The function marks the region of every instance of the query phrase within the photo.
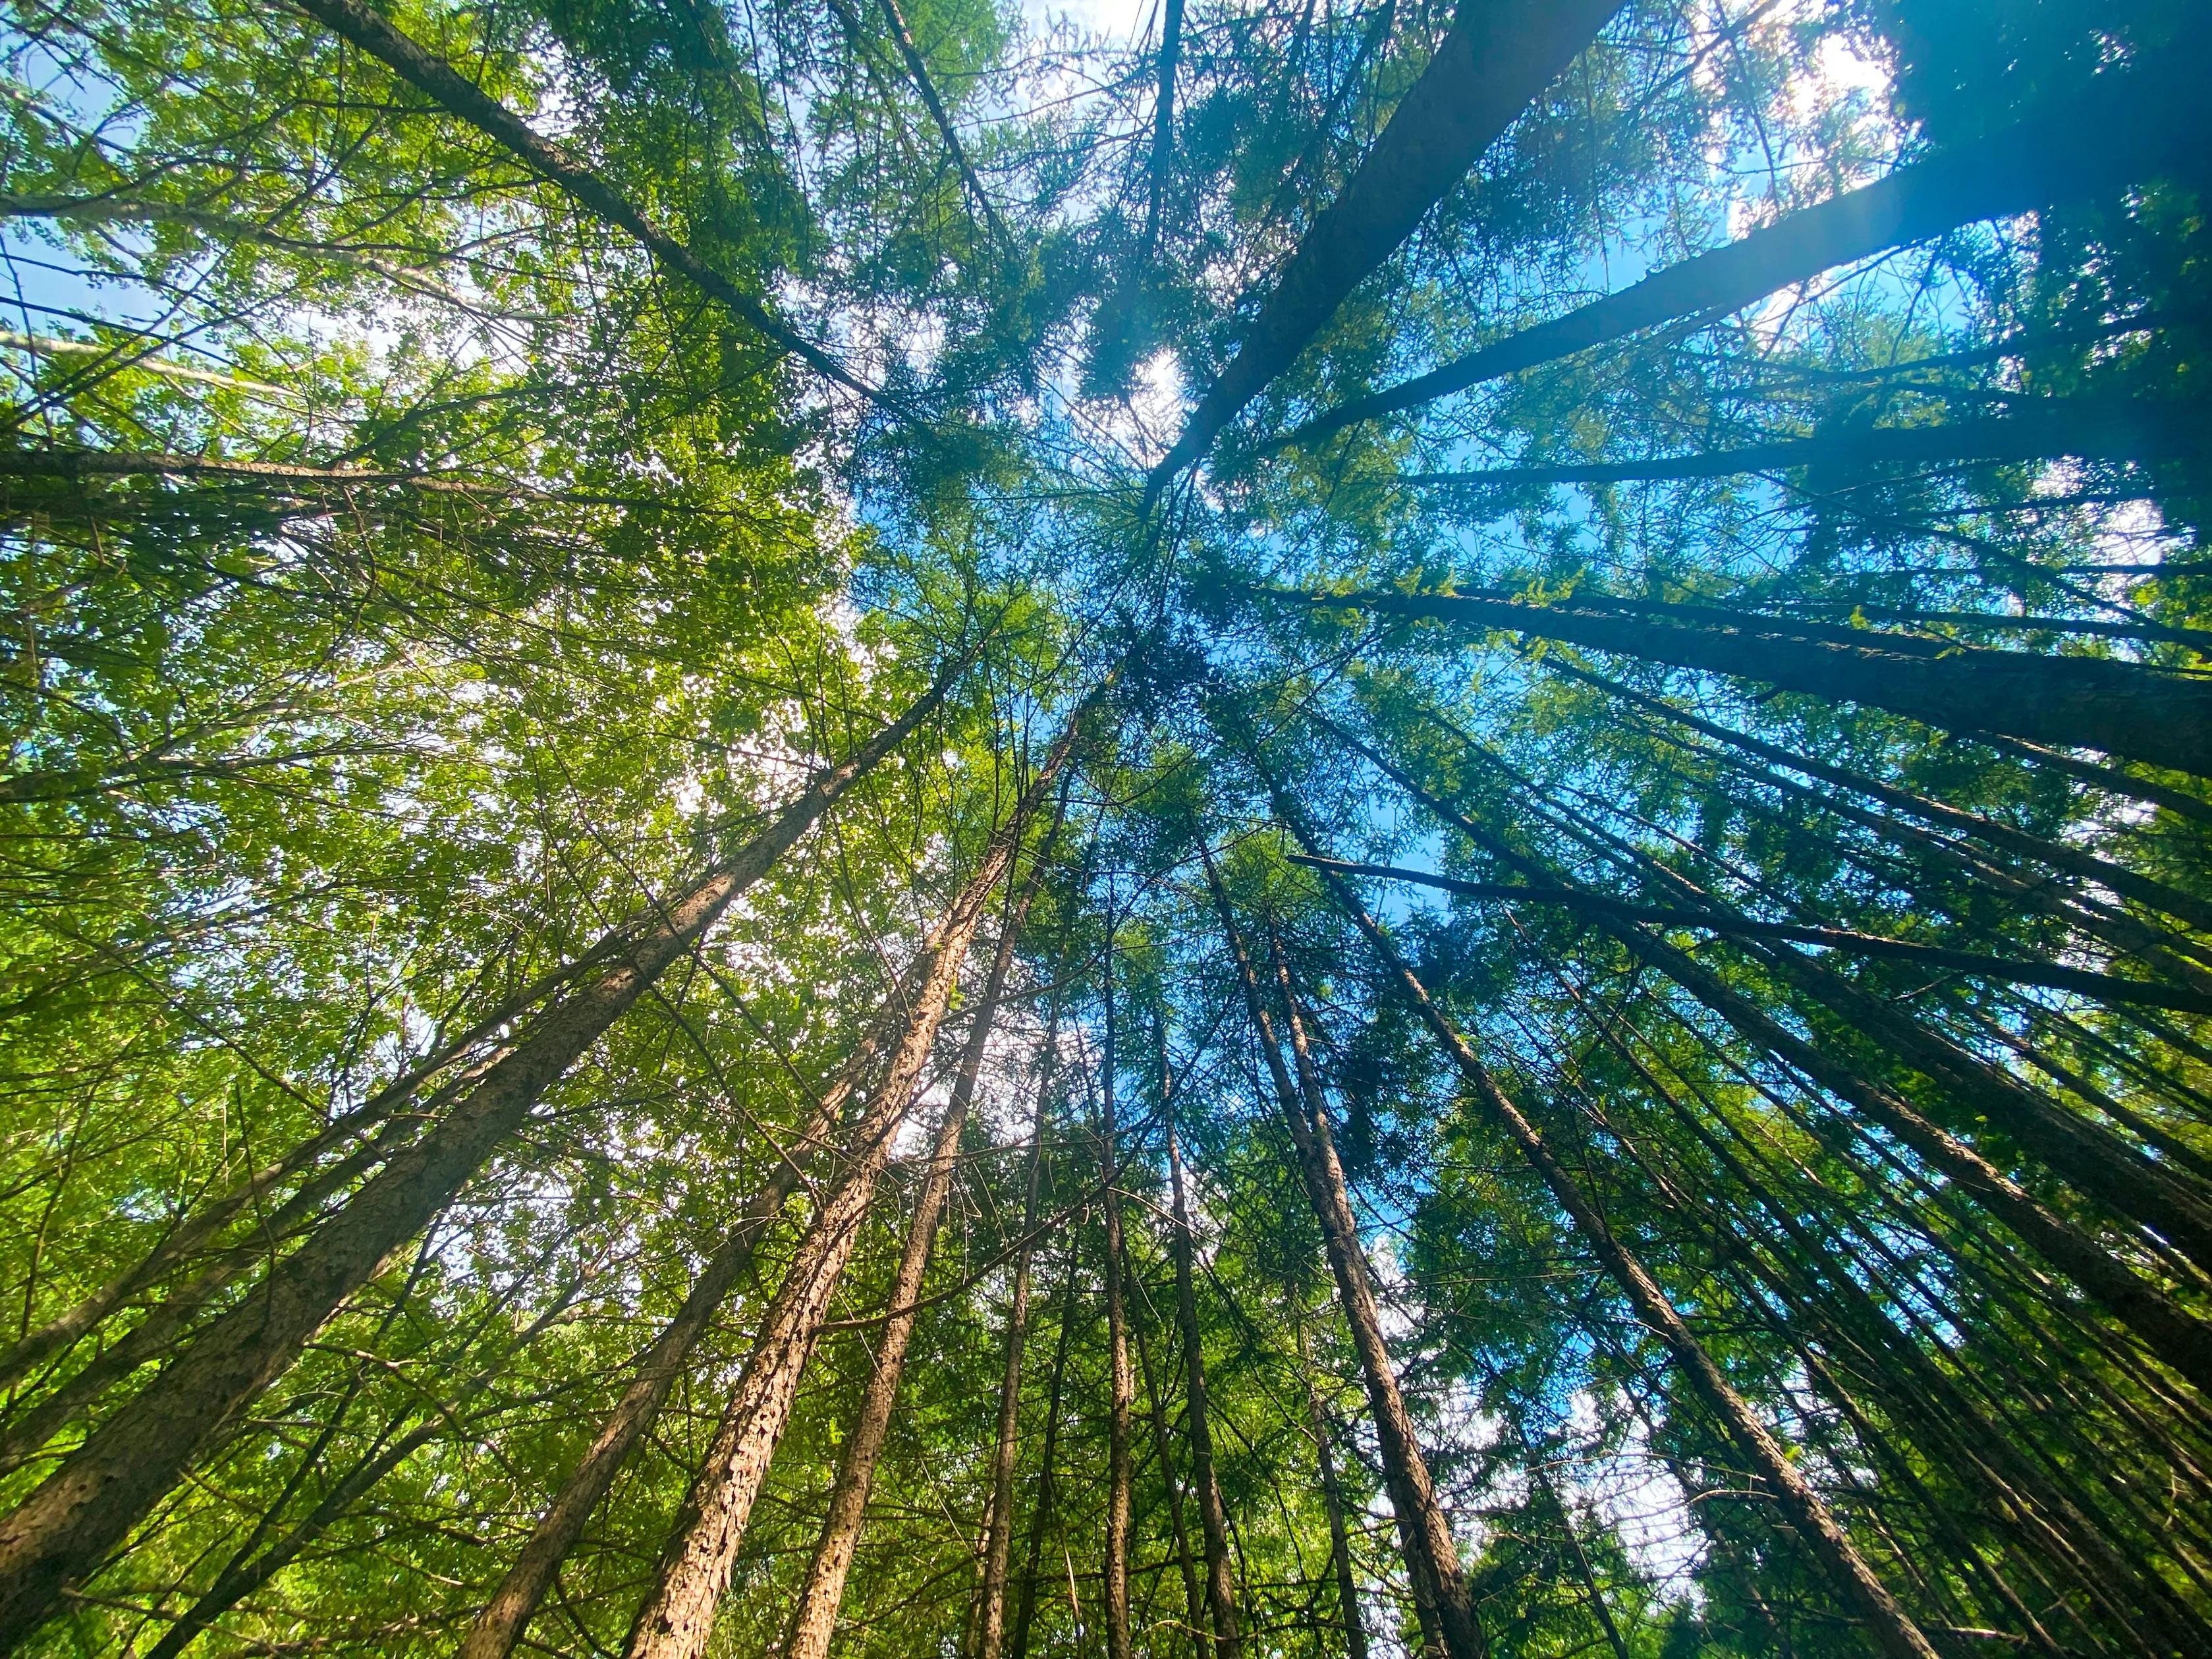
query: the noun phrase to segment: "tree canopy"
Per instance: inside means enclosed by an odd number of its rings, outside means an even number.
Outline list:
[[[0,32],[0,246],[13,283],[0,389],[0,1650],[41,1656],[568,1655],[610,1659],[2185,1659],[2212,1650],[2212,127],[2199,82],[2212,20],[2188,0],[1166,0],[1123,18],[975,0],[15,0]]]

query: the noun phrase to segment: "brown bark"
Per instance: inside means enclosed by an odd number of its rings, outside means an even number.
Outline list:
[[[1735,312],[1797,282],[1903,245],[1929,240],[1960,226],[2116,187],[2195,161],[2203,128],[2191,90],[2172,76],[2115,75],[2072,106],[2046,109],[1978,143],[1905,167],[1875,183],[1790,215],[1733,243],[1664,268],[1626,289],[1493,343],[1395,387],[1332,408],[1281,441],[1281,446],[1315,444],[1334,432],[1674,320]],[[2084,131],[2100,135],[2095,145],[2078,142]]]
[[[1208,1413],[1207,1382],[1195,1301],[1193,1270],[1193,1240],[1179,1142],[1173,1114],[1172,1086],[1166,1075],[1165,1043],[1162,1045],[1163,1092],[1175,1230],[1172,1243],[1177,1317],[1185,1356],[1186,1431],[1192,1455],[1192,1484],[1199,1511],[1206,1570],[1206,1601],[1214,1634],[1215,1651],[1224,1659],[1234,1659],[1241,1647],[1228,1549],[1225,1512],[1217,1478]]]
[[[820,775],[768,829],[670,902],[600,970],[580,980],[544,1014],[526,1040],[494,1063],[437,1124],[397,1155],[300,1248],[274,1267],[252,1294],[205,1329],[0,1522],[0,1647],[14,1645],[44,1620],[71,1580],[97,1566],[179,1478],[201,1448],[288,1369],[315,1332],[437,1213],[526,1120],[540,1097],[848,789],[910,734],[939,704],[972,657],[971,651],[906,712],[848,760]]]
[[[1877,466],[2008,462],[2069,457],[2089,460],[2153,462],[2203,456],[2209,442],[2199,410],[2152,402],[2047,397],[2019,400],[2006,416],[1911,427],[1869,428],[1689,454],[1606,462],[1532,465],[1487,470],[1401,475],[1407,484],[1492,489],[1706,478],[1816,467],[1828,473]]]
[[[1339,903],[1364,933],[1417,1014],[1446,1049],[1480,1104],[1513,1140],[1646,1325],[1662,1340],[1677,1370],[1756,1468],[1790,1525],[1819,1560],[1878,1647],[1894,1659],[1936,1659],[1933,1645],[1877,1578],[1817,1493],[1714,1362],[1640,1260],[1622,1243],[1534,1124],[1521,1110],[1432,1000],[1388,937],[1335,874],[1320,872]],[[1301,817],[1291,820],[1292,830],[1312,853]]]
[[[628,1659],[696,1659],[705,1652],[750,1513],[837,1285],[857,1242],[893,1136],[902,1121],[933,1048],[969,943],[1034,812],[1069,757],[1090,704],[1086,701],[991,842],[982,861],[926,942],[915,971],[919,983],[905,1030],[848,1144],[844,1169],[815,1213],[774,1297],[706,1455],[682,1506],[653,1586],[634,1620],[627,1644]]]
[[[1930,1121],[1903,1097],[1790,1030],[1701,963],[1659,937],[1601,915],[1599,922],[1735,1029],[1753,1048],[1771,1055],[1902,1139],[2081,1288],[2181,1375],[2212,1394],[2212,1329],[2073,1224],[2052,1212],[1975,1151]],[[1556,882],[1553,872],[1455,811],[1387,758],[1332,726],[1333,730],[1439,817],[1535,881]]]
[[[654,225],[599,173],[562,147],[544,137],[453,68],[357,0],[295,0],[300,9],[372,56],[440,106],[492,139],[599,219],[635,236],[665,266],[698,288],[786,355],[798,357],[817,373],[873,401],[883,395],[852,374],[825,351],[794,331],[762,301],[702,261],[686,245]]]
[[[628,1387],[537,1524],[516,1560],[465,1634],[459,1659],[506,1659],[523,1637],[530,1620],[592,1514],[640,1440],[647,1433],[696,1345],[737,1279],[750,1269],[761,1233],[782,1212],[803,1179],[799,1161],[831,1133],[897,1029],[897,1016],[921,987],[897,991],[886,1002],[768,1182],[744,1210],[723,1243],[700,1273],[678,1311],[640,1359]]]
[[[1003,926],[986,985],[939,1127],[888,1306],[893,1310],[884,1324],[859,1413],[846,1438],[823,1528],[786,1633],[782,1659],[824,1659],[865,1519],[866,1507],[899,1390],[921,1286],[944,1203],[951,1187],[959,1143],[1012,963],[1017,938],[1036,886],[1034,874]]]
[[[1078,1252],[1069,1249],[1060,1301],[1059,1326],[1048,1390],[1046,1420],[1041,1449],[1037,1495],[1031,1511],[1021,1589],[1006,1646],[1007,1659],[1027,1659],[1039,1581],[1044,1533],[1054,1510],[1056,1495],[1055,1462],[1060,1425],[1066,1358],[1073,1324],[1077,1285]]]
[[[1333,1430],[1314,1379],[1312,1360],[1303,1325],[1298,1334],[1310,1420],[1316,1442],[1321,1487],[1331,1541],[1332,1567],[1339,1597],[1340,1622],[1346,1642],[1346,1659],[1368,1659],[1369,1646],[1359,1603],[1356,1569],[1352,1553],[1342,1487],[1334,1461]]]
[[[1157,1374],[1152,1364],[1143,1321],[1133,1326],[1138,1365],[1149,1410],[1154,1451],[1166,1497],[1175,1558],[1184,1590],[1185,1623],[1194,1653],[1202,1656],[1209,1643],[1206,1597],[1189,1541],[1182,1485],[1177,1480],[1170,1452],[1167,1414]]]
[[[1724,937],[1818,945],[1843,953],[1900,961],[2005,981],[2069,990],[2110,1003],[2135,1004],[2212,1013],[2212,994],[2044,963],[2033,963],[1889,938],[1852,929],[1765,921],[1727,910],[1658,908],[1585,890],[1471,881],[1400,866],[1294,857],[1295,860],[1343,873],[1410,883],[1471,897],[1562,908],[1628,922],[1708,932]]]
[[[1574,665],[1553,664],[1561,672],[1636,706],[1768,762],[1846,788],[1949,831],[2093,884],[2203,928],[2212,929],[2212,902],[2184,892],[2079,848],[2053,842],[1808,755],[1802,755],[1700,717]]]
[[[1200,848],[1215,905],[1282,1114],[1286,1122],[1361,1367],[1408,1575],[1425,1627],[1435,1626],[1448,1659],[1486,1659],[1486,1642],[1474,1617],[1448,1518],[1443,1511],[1389,1353],[1350,1200],[1322,1102],[1303,1095],[1285,1066],[1273,1020],[1208,848]]]
[[[1146,482],[1148,503],[1181,471],[1201,459],[1219,432],[1297,358],[1360,281],[1395,252],[1439,199],[1458,183],[1496,139],[1590,41],[1617,7],[1617,0],[1560,0],[1540,6],[1525,0],[1461,0],[1450,28],[1338,198],[1316,218],[1296,249],[1235,356],[1202,398],[1174,447]]]
[[[2089,748],[2200,775],[2212,775],[2212,680],[2197,680],[2116,659],[1998,650],[1901,634],[1836,629],[1714,607],[1571,599],[1556,605],[1528,603],[1507,596],[1372,594],[1314,597],[1312,603],[1516,632],[1889,710],[1941,730],[1972,734],[1984,731],[2030,740]]]
[[[1113,948],[1109,939],[1104,969],[1104,1033],[1100,1072],[1103,1194],[1105,1239],[1103,1276],[1108,1320],[1109,1389],[1109,1483],[1106,1502],[1103,1593],[1107,1659],[1133,1659],[1129,1582],[1132,1496],[1131,1420],[1134,1389],[1128,1342],[1124,1279],[1126,1255],[1119,1188],[1119,1155],[1115,1080],[1115,1014],[1113,995]]]
[[[1049,1119],[1050,1091],[1057,1059],[1058,1027],[1056,1017],[1048,1022],[1024,1187],[1024,1243],[1016,1256],[1006,1325],[1006,1350],[985,1538],[983,1572],[973,1621],[973,1659],[1000,1659],[1005,1641],[1006,1590],[1010,1566],[1014,1512],[1014,1480],[1019,1446],[1019,1395],[1030,1315],[1033,1242],[1040,1200],[1045,1136]]]

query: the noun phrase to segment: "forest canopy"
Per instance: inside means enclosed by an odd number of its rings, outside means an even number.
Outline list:
[[[1195,0],[1063,15],[1049,0],[12,0],[0,36],[0,1652],[138,1659],[356,1653],[489,1659],[2187,1659],[2212,1651],[2212,40],[2191,0]]]

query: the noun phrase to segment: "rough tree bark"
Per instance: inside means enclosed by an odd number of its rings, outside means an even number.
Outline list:
[[[1057,1060],[1057,1009],[1048,1021],[1024,1186],[1023,1231],[1025,1241],[1017,1254],[1012,1283],[985,1539],[983,1571],[973,1620],[973,1659],[1000,1659],[1005,1641],[1005,1606],[1014,1516],[1014,1480],[1019,1445],[1019,1395],[1030,1314],[1034,1232],[1036,1227],[1051,1089]]]
[[[785,1635],[782,1659],[824,1659],[862,1528],[873,1476],[897,1398],[920,1294],[944,1202],[950,1190],[959,1145],[1018,938],[1035,892],[1039,865],[1004,922],[975,1020],[940,1123],[890,1296],[890,1307],[859,1413],[845,1441],[822,1531]]]
[[[1878,1579],[1820,1497],[1711,1358],[1650,1272],[1617,1236],[1532,1121],[1522,1112],[1433,1001],[1389,938],[1334,872],[1319,872],[1334,897],[1367,939],[1413,1009],[1448,1052],[1479,1103],[1507,1133],[1631,1303],[1641,1321],[1660,1338],[1678,1370],[1757,1469],[1790,1524],[1819,1559],[1878,1646],[1893,1659],[1936,1659],[1936,1649]],[[1316,853],[1300,815],[1286,821],[1310,853]]]
[[[1193,1239],[1178,1135],[1173,1114],[1173,1088],[1166,1074],[1167,1057],[1164,1041],[1161,1052],[1164,1124],[1170,1175],[1174,1231],[1171,1252],[1176,1278],[1176,1314],[1185,1356],[1186,1430],[1192,1455],[1192,1486],[1199,1510],[1206,1571],[1206,1601],[1215,1638],[1215,1651],[1224,1659],[1234,1659],[1241,1648],[1228,1548],[1225,1513],[1216,1474],[1208,1411],[1207,1382],[1196,1307],[1193,1269]]]
[[[720,1249],[702,1269],[677,1313],[639,1360],[631,1381],[463,1640],[459,1659],[507,1659],[593,1510],[637,1444],[651,1427],[689,1356],[736,1280],[750,1268],[760,1235],[784,1210],[803,1178],[799,1159],[832,1132],[897,1030],[898,1016],[921,988],[918,984],[902,988],[887,1000],[767,1183],[745,1207]]]
[[[1293,362],[1360,281],[1394,253],[1440,198],[1463,178],[1489,146],[1590,41],[1618,6],[1617,0],[1559,0],[1539,6],[1526,0],[1462,0],[1449,29],[1337,199],[1313,222],[1233,357],[1193,410],[1174,447],[1147,478],[1147,504],[1179,473],[1202,458],[1223,428]]]
[[[1274,1022],[1210,852],[1201,842],[1200,849],[1216,908],[1299,1165],[1360,1364],[1376,1426],[1378,1448],[1410,1581],[1425,1628],[1435,1628],[1448,1659],[1486,1659],[1488,1646],[1474,1614],[1448,1518],[1442,1509],[1389,1356],[1346,1188],[1326,1121],[1304,1100],[1285,1065]]]
[[[210,1324],[0,1522],[0,1647],[13,1646],[46,1619],[71,1580],[97,1566],[178,1480],[199,1450],[289,1367],[313,1334],[410,1239],[418,1233],[525,1121],[542,1094],[838,799],[922,723],[973,659],[972,647],[915,703],[848,760],[823,774],[761,834],[665,906],[649,926],[635,931],[599,970],[574,985],[542,1015],[528,1038],[494,1064],[437,1123],[395,1157],[235,1307]]]
[[[1984,732],[2088,749],[2212,777],[2212,680],[2191,679],[2117,659],[1997,650],[1900,634],[1835,629],[1716,607],[1571,599],[1556,605],[1528,603],[1506,596],[1372,593],[1305,596],[1316,605],[1511,631],[1890,710],[1942,730],[1971,734]]]
[[[969,943],[1036,809],[1073,752],[1092,702],[1086,699],[993,840],[980,866],[927,940],[916,970],[921,984],[885,1073],[856,1121],[842,1174],[817,1208],[770,1304],[706,1455],[682,1506],[652,1588],[634,1621],[627,1644],[628,1659],[697,1659],[704,1651],[750,1513],[836,1285],[855,1247],[894,1133],[902,1121],[932,1049]]]
[[[1908,165],[1873,184],[1800,211],[1728,245],[1662,269],[1626,289],[1491,343],[1394,388],[1332,408],[1278,442],[1309,446],[1350,425],[1403,410],[1678,319],[1730,313],[1822,272],[1981,220],[2002,217],[2157,174],[2174,166],[2201,164],[2202,108],[2178,76],[2115,76],[2074,105],[2045,110],[1973,145]],[[2097,132],[2098,143],[2080,143],[2083,131]]]

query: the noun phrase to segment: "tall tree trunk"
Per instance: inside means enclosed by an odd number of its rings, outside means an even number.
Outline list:
[[[1618,6],[1618,0],[1557,0],[1544,5],[1524,0],[1461,0],[1449,29],[1335,202],[1313,221],[1232,359],[1191,413],[1174,447],[1147,479],[1147,503],[1182,470],[1201,459],[1219,432],[1297,357],[1361,280],[1395,252],[1439,199],[1462,179],[1489,146],[1588,45]]]
[[[1487,1644],[1474,1613],[1447,1516],[1443,1511],[1389,1353],[1350,1200],[1326,1120],[1291,1081],[1266,1000],[1210,852],[1201,842],[1200,848],[1218,915],[1293,1146],[1361,1367],[1407,1567],[1425,1630],[1433,1626],[1447,1659],[1486,1659]]]
[[[1104,1029],[1100,1075],[1103,1198],[1105,1237],[1103,1274],[1108,1320],[1109,1389],[1109,1469],[1103,1559],[1103,1595],[1107,1659],[1132,1659],[1129,1568],[1132,1496],[1131,1419],[1134,1389],[1127,1328],[1124,1239],[1119,1188],[1119,1154],[1115,1079],[1116,1064],[1113,945],[1109,936],[1104,965]]]
[[[264,1548],[259,1547],[276,1522],[283,1498],[266,1513],[209,1588],[146,1653],[145,1659],[177,1659],[206,1628],[295,1560],[381,1480],[422,1447],[463,1425],[462,1410],[491,1384],[507,1362],[567,1312],[574,1298],[563,1295],[504,1346],[494,1365],[471,1376],[451,1401],[431,1410],[423,1422],[389,1443],[374,1444],[285,1534]],[[327,1437],[309,1451],[309,1462],[319,1463]],[[335,1414],[327,1423],[325,1437],[337,1425]]]
[[[1166,1073],[1167,1055],[1164,1040],[1161,1043],[1163,1106],[1170,1173],[1174,1226],[1172,1255],[1176,1276],[1176,1310],[1185,1357],[1186,1431],[1192,1453],[1192,1482],[1199,1510],[1206,1566],[1206,1597],[1220,1659],[1234,1659],[1241,1649],[1228,1548],[1225,1513],[1216,1474],[1209,1420],[1206,1375],[1195,1302],[1193,1267],[1193,1240],[1178,1136],[1173,1115],[1173,1089]]]
[[[1166,1497],[1176,1560],[1184,1590],[1185,1621],[1194,1652],[1202,1659],[1209,1644],[1206,1596],[1189,1540],[1182,1487],[1176,1479],[1170,1454],[1168,1420],[1158,1375],[1152,1364],[1143,1322],[1139,1320],[1133,1328],[1138,1364],[1147,1401],[1155,1454]]]
[[[797,357],[817,373],[872,400],[882,396],[774,314],[764,303],[702,261],[686,245],[654,225],[599,173],[563,148],[544,138],[448,63],[433,54],[358,0],[295,0],[300,9],[372,56],[447,112],[491,138],[597,217],[636,238],[665,267],[688,281],[785,354]]]
[[[873,1476],[897,1397],[923,1280],[943,1206],[951,1187],[958,1147],[1021,929],[1036,888],[1040,862],[1005,920],[980,1004],[941,1122],[890,1299],[890,1314],[885,1323],[858,1415],[845,1441],[822,1532],[786,1633],[782,1659],[823,1659],[828,1650],[864,1520]]]
[[[1520,633],[1885,709],[1942,730],[1970,734],[1984,732],[2093,750],[2212,777],[2212,684],[2110,659],[2054,656],[1959,645],[1951,641],[1860,629],[1829,629],[1716,607],[1629,604],[1572,599],[1552,605],[1503,597],[1374,593],[1314,597],[1313,603]]]
[[[0,1388],[14,1382],[44,1360],[65,1350],[125,1303],[157,1283],[164,1274],[212,1243],[223,1229],[250,1208],[256,1208],[331,1150],[382,1124],[441,1068],[493,1036],[501,1026],[526,1012],[605,952],[600,950],[550,973],[501,1001],[461,1034],[447,1040],[356,1109],[331,1122],[276,1161],[187,1211],[136,1265],[68,1309],[18,1338],[0,1358]],[[366,1166],[356,1155],[340,1163],[331,1186],[315,1181],[281,1201],[272,1213],[257,1223],[247,1249],[258,1249]],[[420,1111],[431,1114],[513,1045],[506,1042],[425,1102]],[[191,1304],[183,1312],[195,1311],[218,1285],[196,1298],[173,1291],[161,1304],[173,1314],[179,1301]],[[166,1350],[172,1335],[165,1333],[154,1346]]]
[[[1020,1387],[1030,1314],[1032,1262],[1051,1091],[1057,1060],[1057,1007],[1048,1021],[1024,1186],[1023,1241],[1015,1260],[1006,1335],[1006,1348],[985,1539],[983,1573],[974,1619],[972,1659],[1000,1659],[1005,1637],[1006,1591],[1010,1566],[1014,1513],[1014,1480],[1018,1461]]]
[[[2031,118],[1970,145],[1897,169],[1881,180],[1797,212],[1723,246],[1664,268],[1626,289],[1489,344],[1398,386],[1334,407],[1299,428],[1281,443],[1310,445],[1346,427],[1411,407],[1678,319],[1728,314],[1808,277],[1984,219],[1997,218],[2202,163],[2203,112],[2179,75],[2140,72],[2111,76],[2075,103],[2037,111]],[[2078,142],[2085,131],[2100,135],[2094,145]]]
[[[1339,877],[1324,869],[1322,879],[1370,944],[1413,1008],[1444,1048],[1477,1099],[1514,1142],[1635,1309],[1640,1320],[1661,1339],[1678,1370],[1751,1461],[1791,1527],[1816,1556],[1878,1646],[1893,1659],[1936,1659],[1929,1640],[1877,1578],[1821,1499],[1722,1372],[1642,1262],[1623,1244],[1535,1127],[1510,1098],[1432,1000],[1391,941]],[[1278,791],[1277,807],[1309,854],[1316,854],[1304,818]]]
[[[239,1305],[211,1323],[0,1523],[0,1648],[16,1644],[50,1614],[65,1586],[100,1563],[179,1479],[199,1449],[291,1365],[312,1335],[410,1238],[419,1232],[525,1121],[542,1094],[838,799],[933,712],[974,656],[972,647],[913,706],[848,760],[818,776],[771,826],[672,902],[600,970],[570,988],[538,1022],[528,1038],[497,1061],[435,1126],[396,1156]]]
[[[2061,458],[2150,463],[2201,456],[2209,442],[2199,413],[2185,405],[2128,399],[2044,397],[2018,400],[2004,417],[1964,420],[1932,425],[1857,429],[1688,454],[1602,462],[1533,465],[1487,470],[1401,475],[1406,483],[1492,489],[1546,485],[1708,478],[1810,467],[1842,471],[1887,465],[1931,465],[1955,462],[2008,462]]]
[[[518,1558],[469,1630],[460,1646],[459,1659],[507,1659],[596,1506],[653,1422],[693,1349],[737,1279],[750,1267],[761,1234],[784,1210],[803,1178],[799,1160],[832,1132],[897,1030],[900,1013],[922,988],[917,982],[895,991],[877,1015],[832,1086],[813,1109],[794,1146],[741,1214],[725,1241],[699,1274],[680,1308],[640,1359],[629,1386],[539,1521]]]
[[[996,836],[978,868],[924,945],[918,991],[904,1031],[883,1079],[858,1120],[842,1172],[811,1220],[771,1304],[700,1469],[682,1506],[652,1589],[635,1619],[627,1644],[628,1659],[697,1659],[704,1653],[750,1516],[833,1295],[860,1232],[892,1138],[909,1108],[970,943],[983,917],[990,894],[1007,872],[1031,816],[1072,753],[1091,702],[1085,701]]]
[[[2212,1395],[2212,1327],[2192,1315],[2073,1224],[2054,1212],[1973,1150],[1929,1120],[1901,1096],[1788,1029],[1705,966],[1656,934],[1600,915],[1598,921],[1730,1025],[1754,1048],[1771,1055],[1903,1140],[2087,1293],[2182,1376]],[[1452,808],[1395,763],[1332,725],[1328,726],[1440,818],[1534,881],[1557,883],[1556,873]]]
[[[1314,1377],[1314,1365],[1304,1324],[1297,1330],[1310,1422],[1316,1443],[1321,1488],[1331,1541],[1332,1568],[1339,1598],[1340,1623],[1346,1643],[1346,1659],[1368,1659],[1368,1640],[1359,1603],[1356,1563],[1352,1557],[1342,1486],[1334,1460],[1333,1430]]]
[[[1070,1244],[1060,1300],[1059,1326],[1048,1390],[1045,1428],[1042,1441],[1037,1495],[1031,1510],[1021,1588],[1006,1648],[1008,1659],[1027,1659],[1038,1589],[1044,1536],[1055,1507],[1056,1488],[1055,1462],[1060,1426],[1066,1366],[1076,1298],[1079,1254]]]
[[[2146,1006],[2212,1014],[2212,993],[2127,979],[2124,976],[1921,944],[1847,928],[1768,921],[1746,916],[1734,908],[1710,902],[1700,908],[1668,908],[1578,888],[1549,888],[1468,880],[1401,866],[1298,857],[1294,860],[1343,873],[1409,883],[1474,898],[1512,901],[1540,907],[1554,906],[1631,923],[1699,930],[1733,939],[1812,944],[1844,954],[1870,957],[2000,981],[2064,989],[2113,1004]]]
[[[1554,668],[1626,702],[1768,762],[1863,794],[1889,807],[2027,860],[2054,869],[2205,929],[2212,929],[2212,901],[2183,891],[2079,848],[2037,836],[2000,822],[1952,806],[1809,755],[1799,754],[1698,716],[1577,665],[1554,663]]]

